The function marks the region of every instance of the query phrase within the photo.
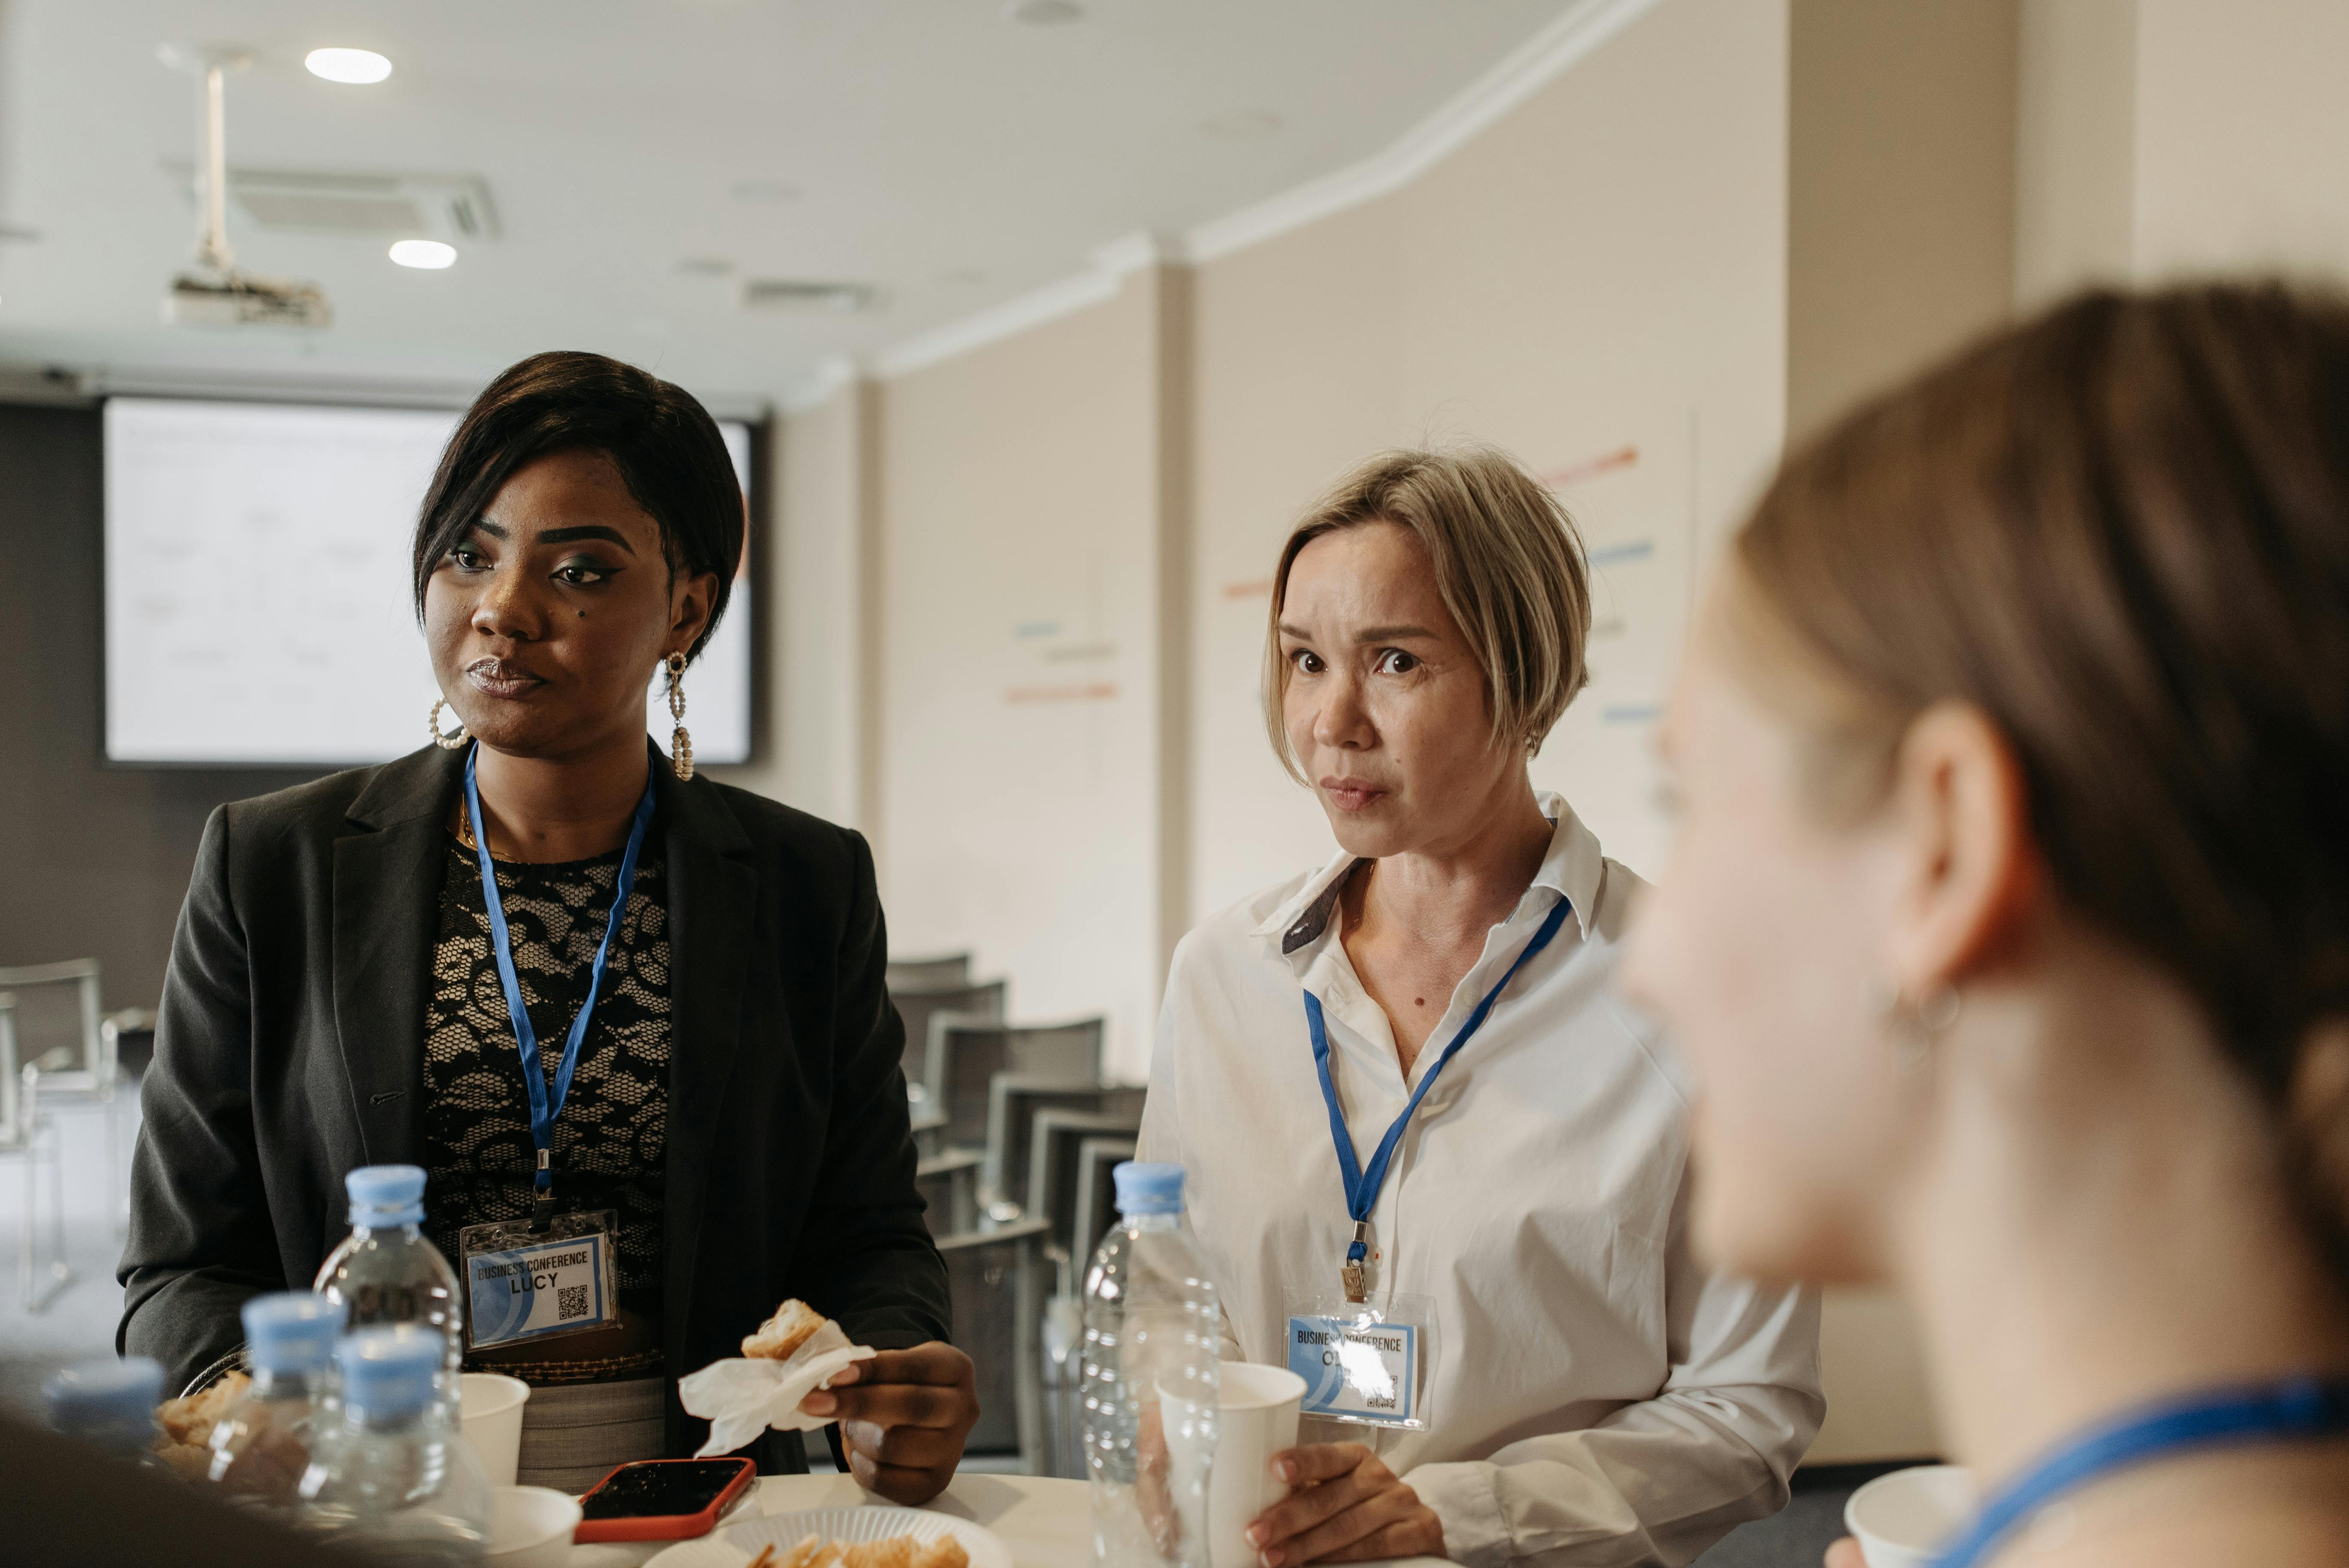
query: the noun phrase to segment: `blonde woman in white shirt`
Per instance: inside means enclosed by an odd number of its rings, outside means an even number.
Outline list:
[[[1264,701],[1275,751],[1323,804],[1340,849],[1325,867],[1271,886],[1190,932],[1173,959],[1142,1135],[1143,1157],[1185,1166],[1188,1212],[1226,1305],[1228,1356],[1307,1371],[1315,1405],[1368,1419],[1308,1416],[1300,1447],[1274,1460],[1294,1490],[1252,1529],[1264,1568],[1425,1553],[1471,1563],[1684,1564],[1738,1522],[1775,1512],[1820,1420],[1815,1300],[1711,1275],[1690,1255],[1687,1102],[1672,1057],[1616,996],[1614,972],[1638,879],[1611,861],[1562,799],[1532,789],[1526,763],[1582,683],[1589,609],[1583,556],[1568,518],[1549,492],[1503,454],[1473,451],[1383,453],[1340,481],[1295,527],[1275,574]]]

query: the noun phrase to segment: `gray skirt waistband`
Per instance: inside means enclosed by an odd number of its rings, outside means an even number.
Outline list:
[[[517,1471],[518,1484],[549,1487],[576,1493],[591,1487],[619,1464],[663,1457],[665,1379],[657,1377],[615,1382],[534,1387],[525,1406]]]

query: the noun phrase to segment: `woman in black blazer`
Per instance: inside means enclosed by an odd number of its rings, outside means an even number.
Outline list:
[[[405,758],[219,810],[207,826],[168,972],[134,1171],[121,1347],[162,1359],[173,1387],[239,1344],[239,1305],[260,1292],[306,1287],[346,1229],[342,1178],[359,1164],[413,1163],[428,1169],[426,1230],[460,1269],[457,1233],[470,1224],[530,1220],[545,1165],[554,1211],[614,1211],[618,1320],[589,1332],[469,1355],[468,1363],[532,1382],[523,1480],[574,1480],[620,1459],[690,1454],[707,1430],[677,1404],[676,1378],[727,1355],[785,1297],[800,1296],[883,1354],[808,1409],[832,1418],[856,1478],[897,1501],[924,1501],[949,1480],[977,1412],[969,1359],[949,1346],[946,1270],[924,1226],[872,857],[859,835],[693,773],[681,722],[667,758],[645,736],[645,691],[665,664],[673,691],[722,611],[742,542],[742,501],[719,433],[682,390],[600,356],[551,353],[523,361],[489,387],[453,435],[426,500],[415,542],[416,599],[440,687],[463,727]],[[543,1161],[506,995],[520,989],[551,1099],[568,1030],[590,991],[598,944],[610,949]],[[502,963],[481,876],[478,821],[511,936]],[[798,1437],[767,1434],[762,1469],[804,1469]]]

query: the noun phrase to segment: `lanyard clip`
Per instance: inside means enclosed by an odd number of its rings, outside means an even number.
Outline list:
[[[1357,1221],[1341,1270],[1341,1279],[1347,1301],[1350,1304],[1361,1304],[1367,1301],[1366,1269],[1370,1227],[1367,1221]]]

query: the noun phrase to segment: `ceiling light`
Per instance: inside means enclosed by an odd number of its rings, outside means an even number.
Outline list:
[[[439,241],[411,239],[395,242],[388,250],[389,259],[396,263],[409,268],[438,270],[450,267],[458,257],[454,247]]]
[[[1061,25],[1080,20],[1084,14],[1081,6],[1071,0],[1014,0],[1006,9],[1006,14],[1012,18],[1026,23],[1041,26]]]
[[[330,81],[349,85],[370,85],[383,81],[392,73],[392,63],[384,56],[368,50],[342,47],[325,47],[309,51],[305,59],[305,66],[313,75]]]

